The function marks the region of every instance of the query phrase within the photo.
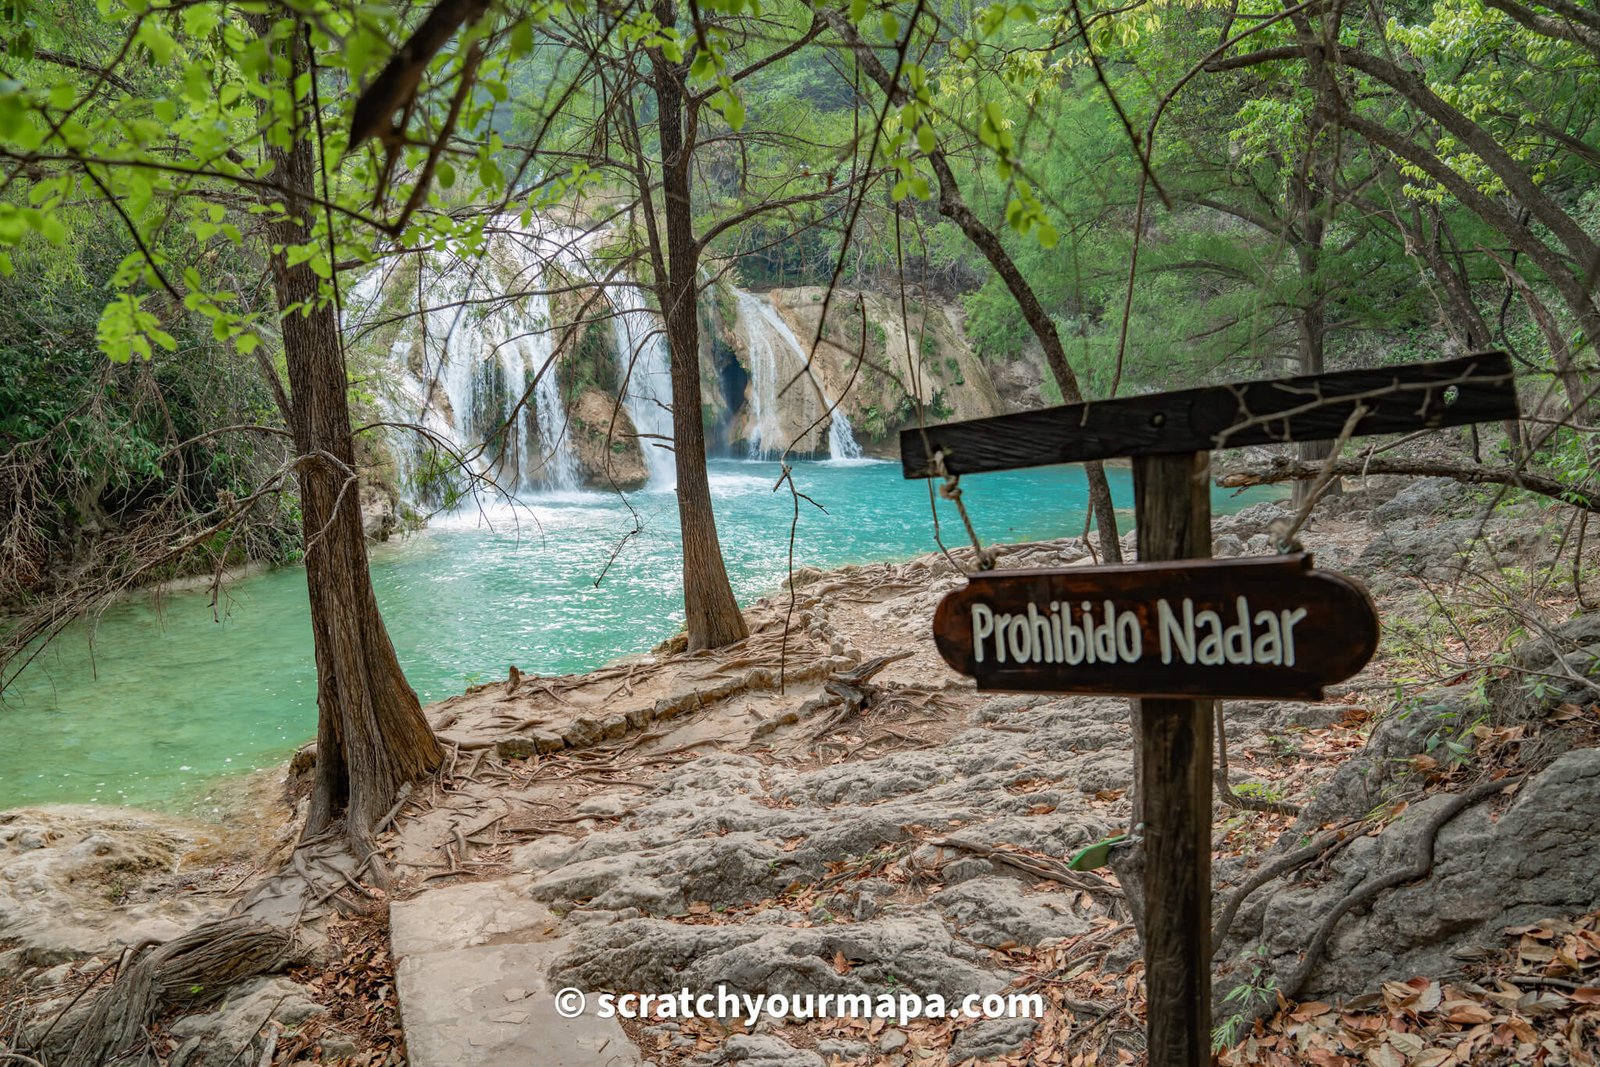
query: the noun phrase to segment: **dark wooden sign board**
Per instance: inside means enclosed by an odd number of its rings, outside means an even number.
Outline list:
[[[1083,404],[903,431],[900,450],[907,479],[1133,456],[1138,555],[1143,563],[1207,559],[1210,555],[1210,449],[1412,431],[1519,418],[1510,360],[1497,352],[1423,364],[1258,381]],[[1151,1067],[1202,1067],[1210,1062],[1212,697],[1234,695],[1235,682],[1219,680],[1228,667],[1216,666],[1218,685],[1201,699],[1174,699],[1169,683],[1138,689],[1136,783],[1143,829],[1148,1058]],[[1209,564],[1183,563],[1156,571],[1170,596]],[[1073,585],[1074,594],[1093,603],[1131,586],[1126,578],[1103,578],[1098,586]],[[1086,674],[1059,672],[1058,692],[1102,692]],[[972,578],[1004,598],[1029,592],[1025,584],[995,585],[1014,576]],[[968,642],[975,640],[969,590],[951,594],[951,613],[967,603]],[[1036,627],[1025,600],[1007,600],[1014,621],[1019,604],[1030,628]],[[1051,571],[1043,591],[1064,572]]]
[[[1425,364],[1266,380],[1071,405],[903,431],[900,442],[905,478],[924,478],[938,473],[930,457],[942,450],[945,473],[959,475],[1110,458],[1161,455],[1339,437],[1358,404],[1369,410],[1355,425],[1351,436],[1406,432],[1518,417],[1509,356],[1496,352]]]
[[[958,671],[976,678],[979,689],[1086,693],[1137,697],[1322,698],[1324,687],[1356,674],[1377,649],[1378,620],[1374,603],[1361,583],[1342,574],[1313,571],[1309,553],[1233,560],[1207,560],[1176,564],[1141,563],[1123,566],[981,572],[943,599],[934,616],[935,642],[946,661]]]

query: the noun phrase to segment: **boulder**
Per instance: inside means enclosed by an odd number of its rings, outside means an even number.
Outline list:
[[[1030,1019],[1003,1019],[982,1020],[961,1030],[954,1043],[947,1061],[952,1065],[965,1064],[970,1060],[981,1062],[1002,1056],[1021,1048],[1033,1035],[1038,1026],[1037,1021]]]
[[[173,1067],[223,1067],[229,1063],[255,1062],[265,1042],[264,1031],[268,1023],[274,1021],[289,1029],[328,1011],[308,997],[305,988],[287,979],[263,977],[242,983],[228,992],[221,1003],[212,1010],[183,1017],[172,1023],[170,1030],[178,1046],[170,1062]]]
[[[634,490],[642,487],[649,481],[649,473],[633,423],[625,407],[614,397],[596,387],[589,387],[580,393],[570,409],[571,425],[569,437],[582,481],[592,488]]]
[[[359,490],[359,503],[363,532],[368,540],[386,542],[399,525],[396,494],[390,487],[364,483]]]
[[[1471,807],[1443,825],[1434,841],[1434,868],[1426,878],[1383,892],[1366,912],[1346,916],[1331,936],[1324,957],[1309,977],[1301,997],[1351,996],[1374,988],[1384,980],[1444,974],[1459,965],[1452,953],[1468,945],[1497,946],[1506,927],[1556,916],[1580,914],[1600,908],[1600,851],[1593,847],[1592,830],[1600,821],[1600,749],[1581,749],[1563,755],[1524,785],[1507,811],[1496,822],[1484,803]],[[1430,816],[1448,798],[1436,794],[1412,806],[1377,838],[1362,838],[1331,860],[1329,876],[1316,884],[1292,886],[1269,896],[1261,912],[1259,936],[1243,955],[1260,954],[1278,977],[1293,972],[1326,913],[1360,885],[1409,864]],[[1220,983],[1219,994],[1238,981]]]

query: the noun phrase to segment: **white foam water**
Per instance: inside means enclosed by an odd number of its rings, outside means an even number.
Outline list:
[[[808,351],[770,302],[751,292],[736,292],[740,321],[747,346],[751,377],[747,398],[751,409],[749,450],[750,458],[763,458],[781,453],[791,442],[782,440],[779,416],[780,393],[798,374],[805,374],[831,412],[828,435],[829,457],[836,460],[859,460],[864,456],[847,416],[807,359]]]

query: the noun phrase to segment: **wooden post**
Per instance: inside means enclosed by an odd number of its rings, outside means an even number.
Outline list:
[[[1149,1067],[1201,1067],[1210,1063],[1211,873],[1213,701],[1146,699],[1137,701],[1136,728],[1138,735],[1134,788],[1144,829],[1144,922]],[[1134,476],[1138,554],[1141,562],[1209,558],[1211,549],[1208,451],[1135,457]]]

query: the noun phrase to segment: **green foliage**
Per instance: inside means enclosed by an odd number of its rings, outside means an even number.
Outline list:
[[[585,324],[581,329],[577,341],[555,365],[561,394],[567,397],[575,397],[587,389],[595,387],[613,394],[620,388],[622,370],[619,366],[615,345],[614,334],[608,322],[595,321]]]
[[[1414,732],[1428,730],[1423,746],[1423,753],[1447,765],[1465,765],[1473,759],[1472,732],[1480,725],[1488,721],[1487,700],[1481,695],[1481,680],[1479,699],[1471,704],[1444,701],[1428,702],[1413,698],[1403,698],[1395,713],[1398,721],[1415,723]]]
[[[159,330],[182,356],[108,363],[97,342],[104,325],[104,281],[127,256],[128,245],[104,216],[82,211],[67,214],[69,238],[56,248],[40,237],[20,241],[14,258],[15,274],[0,290],[0,514],[9,534],[0,583],[0,602],[30,595],[95,541],[161,508],[205,514],[227,499],[245,497],[283,456],[274,439],[252,433],[204,434],[225,426],[277,423],[277,416],[265,384],[253,368],[237,366],[193,321],[152,296],[146,313],[171,326]],[[268,511],[244,536],[214,540],[211,559],[284,558],[295,550],[298,534],[293,515]]]
[[[1228,992],[1224,999],[1225,1016],[1212,1033],[1213,1051],[1219,1051],[1231,1047],[1243,1038],[1257,1016],[1275,1003],[1277,988],[1275,977],[1266,964],[1267,948],[1260,944],[1240,965],[1248,970],[1247,977]]]

